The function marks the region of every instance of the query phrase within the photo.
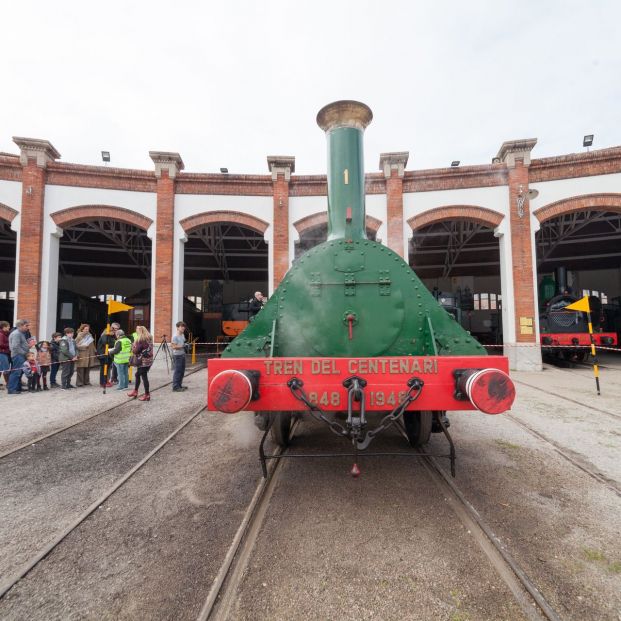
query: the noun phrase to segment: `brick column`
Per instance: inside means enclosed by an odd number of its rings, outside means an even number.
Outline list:
[[[503,300],[503,304],[512,302],[515,316],[515,344],[506,344],[506,355],[510,357],[511,368],[518,370],[541,370],[541,353],[538,345],[536,281],[535,252],[530,220],[531,216],[528,195],[530,153],[537,142],[536,138],[504,142],[497,156],[500,161],[506,164],[508,173],[509,204],[513,282],[513,298],[511,302]]]
[[[387,246],[401,257],[405,257],[403,206],[403,182],[404,172],[409,156],[409,152],[380,153],[380,168],[383,172],[386,179],[387,223]]]
[[[278,286],[289,268],[289,184],[291,175],[295,170],[295,158],[291,156],[268,156],[267,160],[269,169],[272,175],[273,187],[273,227],[271,255],[273,259],[273,291]]]
[[[31,325],[30,330],[33,335],[43,338],[50,336],[39,334],[40,325],[42,247],[44,224],[44,207],[47,162],[60,158],[61,156],[49,141],[16,137],[12,140],[20,147],[20,161],[23,167],[22,180],[22,198],[18,247],[18,263],[16,267],[16,319],[29,319]]]
[[[154,307],[152,333],[156,342],[160,341],[162,335],[167,335],[169,340],[173,333],[173,267],[174,245],[175,211],[174,207],[175,179],[179,171],[184,170],[184,164],[179,153],[169,152],[150,151],[149,154],[155,165],[155,173],[157,180],[157,211],[154,250],[152,258],[152,270],[154,270],[154,290],[151,294],[151,302]]]

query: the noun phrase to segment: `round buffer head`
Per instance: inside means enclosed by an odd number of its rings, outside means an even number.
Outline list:
[[[225,370],[217,374],[210,383],[209,390],[209,395],[210,405],[214,408],[224,413],[235,413],[245,409],[251,401],[253,393],[253,386],[251,380],[245,372],[236,370]]]
[[[474,406],[481,411],[488,414],[498,414],[506,411],[510,409],[515,398],[515,387],[509,376],[503,371],[496,369],[483,369],[475,372],[469,376],[466,382],[466,393],[469,399]]]

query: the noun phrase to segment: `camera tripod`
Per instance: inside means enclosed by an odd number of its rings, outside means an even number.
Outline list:
[[[154,363],[160,351],[163,350],[164,352],[164,356],[166,361],[167,373],[170,374],[170,369],[173,363],[173,359],[171,350],[168,344],[167,337],[166,335],[162,335],[160,344],[153,358],[153,363]]]

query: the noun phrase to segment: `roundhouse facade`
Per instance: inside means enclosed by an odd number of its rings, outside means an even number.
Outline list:
[[[172,334],[174,323],[183,316],[184,275],[191,266],[192,253],[186,251],[198,237],[222,259],[218,226],[226,223],[228,239],[243,239],[244,252],[229,252],[230,265],[218,265],[218,274],[236,274],[238,279],[263,269],[252,262],[267,254],[266,281],[270,292],[279,284],[307,235],[326,226],[326,175],[296,176],[294,157],[268,156],[268,175],[249,175],[186,173],[179,153],[150,152],[154,170],[136,170],[64,163],[55,147],[45,140],[14,138],[20,154],[0,153],[0,223],[5,247],[15,247],[14,258],[2,255],[5,267],[0,290],[14,292],[14,318],[29,318],[33,334],[49,336],[57,327],[59,275],[62,279],[61,240],[71,231],[76,255],[65,264],[79,266],[80,240],[91,233],[88,222],[109,223],[110,230],[98,229],[121,248],[131,246],[132,270],[144,270],[150,289],[150,325],[155,336]],[[578,214],[621,214],[621,147],[540,159],[530,158],[536,139],[504,142],[492,164],[425,170],[407,170],[408,152],[382,153],[378,171],[366,174],[367,231],[417,267],[449,277],[454,265],[477,267],[486,253],[499,253],[490,263],[498,273],[501,300],[502,342],[513,369],[541,369],[538,327],[538,243],[542,266],[553,251],[563,260],[563,229],[579,231]],[[597,276],[612,297],[621,295],[620,252],[606,249],[585,255],[584,262],[601,260],[605,271]],[[488,244],[460,259],[460,246],[482,230],[493,232],[498,247]],[[421,231],[430,239],[451,235],[447,249],[429,246],[440,258],[427,260],[422,242],[417,253],[412,252]],[[557,242],[537,241],[537,233],[549,222],[559,222]],[[598,239],[621,239],[615,221],[609,220],[610,235],[598,233],[590,242],[597,249]],[[118,275],[113,264],[103,263],[99,270],[109,269],[108,290]],[[244,265],[234,265],[235,255],[246,257]],[[89,279],[88,265],[80,278]],[[467,226],[453,227],[453,223],[471,223]],[[149,254],[150,264],[140,262]]]

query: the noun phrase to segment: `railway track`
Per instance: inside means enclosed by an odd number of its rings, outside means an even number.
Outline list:
[[[198,616],[197,621],[218,620],[226,620],[233,605],[246,568],[260,531],[279,477],[283,467],[282,460],[274,459],[269,468],[268,477],[260,481],[235,535]],[[300,421],[296,421],[293,426],[291,434],[292,440]],[[281,454],[287,449],[278,449],[275,454]]]
[[[509,413],[505,413],[505,416],[532,436],[537,438],[549,445],[557,454],[577,468],[584,472],[592,478],[605,486],[618,496],[621,497],[621,487],[615,482],[582,463],[567,452],[563,446],[545,436],[545,435],[536,430],[526,423],[518,419]]]
[[[561,621],[561,618],[539,590],[535,583],[513,558],[501,541],[450,477],[437,463],[434,457],[429,456],[420,458],[427,473],[449,502],[454,512],[462,523],[472,534],[498,574],[510,590],[527,618],[534,621],[544,619],[551,621]]]
[[[514,383],[526,386],[533,389],[538,390],[562,400],[587,408],[599,413],[607,415],[613,418],[621,420],[621,415],[584,403],[561,394],[548,390],[527,382],[513,378]]]
[[[203,405],[196,410],[179,425],[163,440],[129,470],[109,487],[87,508],[68,525],[63,531],[59,533],[25,563],[0,583],[0,600],[44,559],[64,540],[74,531],[99,507],[118,490],[154,456],[198,416],[205,410],[207,406]]]
[[[111,412],[115,410],[126,406],[129,401],[124,401],[120,403],[92,414],[84,418],[65,426],[29,440],[0,454],[0,460],[29,447],[39,443],[47,439],[62,433],[77,426],[85,423],[97,417]],[[205,369],[200,364],[197,368],[191,369],[186,373],[185,378]],[[155,392],[172,384],[172,379],[152,389],[151,392]]]
[[[535,621],[561,621],[561,618],[539,590],[534,582],[512,557],[500,540],[461,491],[431,456],[421,456],[421,460],[427,474],[448,501],[452,509],[467,530],[472,534],[499,576],[510,590],[528,620]],[[274,490],[282,473],[282,462],[276,459],[268,478],[260,483],[246,512],[239,528],[196,621],[224,621],[228,619],[235,603],[273,495]],[[400,430],[406,439],[405,432]]]

